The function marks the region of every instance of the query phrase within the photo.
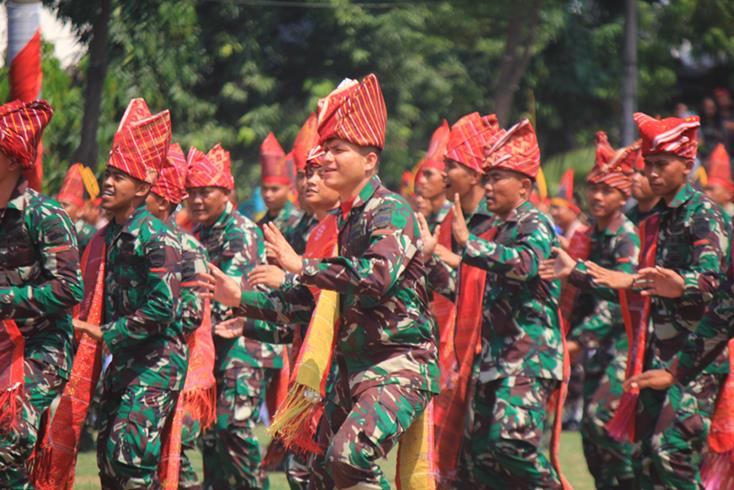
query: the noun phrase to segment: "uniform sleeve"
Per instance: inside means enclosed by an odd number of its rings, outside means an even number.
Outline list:
[[[406,203],[396,200],[380,204],[374,215],[363,214],[369,237],[369,245],[361,257],[338,256],[325,259],[304,259],[302,273],[300,279],[303,284],[314,286],[320,289],[336,291],[343,294],[357,295],[362,306],[369,307],[378,305],[383,297],[397,284],[408,265],[418,252],[417,240],[418,230],[412,211]]]
[[[486,240],[471,234],[463,250],[462,259],[467,264],[517,280],[524,281],[537,277],[539,261],[550,257],[554,236],[550,228],[541,222],[536,216],[523,222],[518,223],[519,228],[517,238],[513,246],[506,246],[493,241]]]
[[[629,274],[635,274],[637,270],[640,247],[640,240],[635,230],[628,230],[615,237],[613,244],[612,258],[614,265],[611,269]],[[606,301],[619,302],[618,291],[610,288],[599,285],[592,279],[584,262],[579,261],[569,277],[569,282],[574,286],[580,289],[587,290],[593,290],[595,295]]]
[[[683,295],[680,299],[680,306],[683,307],[704,305],[710,302],[720,285],[721,272],[724,268],[724,258],[727,254],[727,250],[729,239],[729,228],[724,222],[722,213],[714,208],[710,203],[704,202],[698,210],[702,211],[693,213],[690,231],[692,235],[693,247],[688,268],[676,271],[684,278],[684,290]]]
[[[195,282],[199,276],[199,274],[208,272],[207,260],[204,252],[196,249],[186,242],[185,237],[182,258],[181,294],[179,304],[180,316],[184,333],[189,334],[193,332],[202,324],[204,312],[204,301],[202,297],[195,288]]]
[[[429,291],[435,292],[447,298],[452,301],[455,301],[457,287],[457,283],[456,279],[457,271],[439,259],[437,256],[433,255],[426,265],[427,271],[427,287]]]
[[[70,308],[81,301],[83,294],[83,287],[79,261],[79,253],[75,231],[72,223],[66,212],[61,209],[44,209],[29,217],[28,228],[37,248],[42,270],[42,280],[35,284],[0,288],[0,313],[5,318],[57,314]]]
[[[138,344],[165,331],[174,319],[177,311],[177,303],[180,293],[180,274],[177,269],[182,257],[179,241],[168,231],[155,234],[143,245],[146,275],[144,287],[140,294],[145,300],[141,307],[129,315],[121,317],[110,323],[101,325],[103,340],[113,354],[122,349],[132,348]]]
[[[266,292],[257,290],[243,291],[240,305],[237,311],[238,316],[243,316],[284,325],[309,323],[315,306],[313,297],[308,287],[295,285],[297,286],[286,286]],[[252,337],[259,334],[254,334],[255,330],[270,331],[274,328],[266,325],[244,325],[245,336]]]
[[[724,286],[717,292],[715,297],[707,309],[706,313],[696,328],[689,336],[672,367],[671,370],[678,381],[685,385],[697,377],[725,348],[730,338],[734,337],[734,284],[733,280],[727,280]]]

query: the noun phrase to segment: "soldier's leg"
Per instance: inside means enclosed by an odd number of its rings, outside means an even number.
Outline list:
[[[103,427],[98,439],[98,464],[102,486],[107,489],[144,489],[158,488],[160,484],[157,472],[161,457],[162,439],[165,426],[172,414],[178,394],[166,389],[144,386],[130,386],[120,395],[104,393],[101,410],[103,417]]]
[[[254,426],[258,419],[263,398],[264,373],[262,369],[245,366],[240,366],[235,370],[225,372],[223,377],[218,382],[217,418],[213,427],[208,430],[203,439],[204,488],[222,489],[238,488],[262,488],[263,484],[260,468],[262,457],[259,443],[253,432]]]
[[[376,462],[380,458],[385,457],[403,434],[423,411],[430,400],[431,394],[406,386],[393,384],[389,385],[369,387],[364,390],[354,389],[356,400],[346,420],[338,430],[326,453],[326,462],[327,468],[337,488],[346,488],[357,487],[362,488],[389,489],[390,486]]]
[[[35,360],[25,360],[25,368],[24,391],[17,396],[17,403],[21,411],[18,421],[17,429],[9,430],[5,428],[0,429],[0,489],[30,488],[26,464],[30,457],[36,444],[41,417],[53,401],[61,392],[66,380],[60,377],[54,367],[43,364]]]
[[[600,376],[588,376],[585,382],[585,397],[584,416],[581,431],[584,451],[589,469],[594,478],[597,489],[608,489],[625,488],[633,483],[634,473],[632,466],[632,444],[626,441],[618,442],[607,433],[605,426],[617,409],[622,392],[626,361],[626,353],[604,358],[606,364]]]
[[[684,490],[701,488],[700,466],[703,452],[707,446],[707,436],[718,392],[724,377],[723,375],[703,374],[685,386],[675,384],[668,390],[651,440],[652,458],[654,468],[653,483],[659,486]]]
[[[654,473],[653,452],[651,443],[653,434],[665,397],[666,392],[648,389],[640,390],[635,423],[635,431],[636,441],[633,445],[633,453],[632,462],[636,480],[640,488],[653,488],[652,478]]]
[[[290,452],[286,457],[286,476],[291,490],[304,490],[308,488],[309,482],[309,471],[307,457],[298,453]]]
[[[541,448],[541,443],[550,395],[558,385],[558,381],[517,376],[504,378],[491,383],[481,383],[476,387],[475,402],[475,428],[470,442],[473,452],[473,480],[481,486],[495,487],[497,481],[507,482],[507,488],[540,488],[549,489],[560,488],[559,477]]]
[[[179,488],[186,490],[198,490],[202,487],[197,475],[185,451],[193,451],[197,450],[196,443],[201,433],[199,421],[192,418],[190,414],[185,414],[183,422],[181,444],[182,444],[181,457],[181,462],[179,474]]]

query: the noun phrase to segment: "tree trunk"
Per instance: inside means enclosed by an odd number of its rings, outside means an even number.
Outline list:
[[[532,46],[539,21],[542,0],[522,0],[513,6],[507,26],[506,40],[495,88],[494,109],[501,125],[506,124],[513,104],[513,100],[519,86],[519,83],[526,71],[532,54]]]
[[[623,49],[623,62],[624,68],[622,92],[623,96],[622,127],[622,137],[624,145],[629,145],[635,140],[635,126],[633,122],[633,115],[636,105],[637,71],[637,46],[638,28],[637,9],[636,0],[625,0],[624,46]]]
[[[89,60],[85,92],[85,102],[80,143],[74,154],[74,160],[94,168],[98,157],[97,131],[99,123],[102,93],[108,65],[108,55],[107,51],[109,32],[109,22],[113,0],[101,0],[99,14],[94,23],[89,48]]]

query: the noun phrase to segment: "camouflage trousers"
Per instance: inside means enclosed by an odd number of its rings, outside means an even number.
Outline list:
[[[324,455],[310,457],[311,475],[310,488],[323,489],[357,487],[363,489],[391,489],[390,485],[376,462],[387,455],[414,421],[423,411],[430,400],[432,394],[411,387],[395,384],[349,388],[343,378],[337,381],[341,387],[336,389],[335,399],[327,399],[324,416],[319,427],[318,441],[327,449]]]
[[[700,469],[702,454],[707,446],[707,436],[719,389],[727,375],[721,374],[702,374],[686,385],[675,384],[666,391],[641,390],[636,423],[637,437],[633,457],[637,480],[641,489],[673,488],[681,490],[702,488]]]
[[[306,490],[309,486],[310,477],[309,472],[309,464],[308,457],[297,453],[292,452],[287,454],[286,459],[286,471],[285,471],[288,483],[291,490]]]
[[[26,359],[25,364],[25,375],[23,396],[19,395],[18,405],[21,409],[21,415],[17,429],[9,431],[0,430],[0,489],[22,489],[31,488],[28,479],[28,470],[26,464],[30,458],[38,438],[38,432],[42,417],[55,398],[60,395],[66,380],[58,375],[55,367],[45,365],[35,360]]]
[[[266,373],[265,369],[239,365],[236,370],[229,370],[217,380],[217,393],[216,422],[205,434],[202,440],[204,471],[204,487],[208,489],[259,489],[266,485],[267,481],[261,467],[262,457],[259,443],[253,432],[254,427],[259,418],[261,405],[264,398],[264,388],[266,384]]]
[[[123,393],[116,393],[104,390],[100,407],[100,418],[101,426],[97,443],[97,461],[102,487],[106,489],[150,489],[159,488],[158,467],[161,457],[164,430],[172,415],[179,392],[148,386],[130,385]]]
[[[556,489],[561,487],[559,477],[541,448],[549,397],[558,384],[555,380],[515,376],[502,378],[488,383],[475,383],[471,407],[467,417],[465,439],[459,469],[459,488],[472,488],[523,489]]]
[[[583,449],[589,470],[594,478],[597,489],[613,489],[624,488],[634,482],[634,471],[632,463],[632,444],[628,441],[618,442],[610,436],[604,426],[613,418],[623,391],[622,385],[624,381],[627,356],[626,352],[620,353],[597,352],[593,357],[594,369],[588,369],[584,385],[584,409],[581,430]]]
[[[201,434],[201,425],[199,421],[191,417],[190,414],[186,414],[183,421],[181,442],[182,446],[181,455],[181,461],[179,475],[179,489],[188,490],[197,490],[203,487],[185,451],[192,451],[197,450],[197,442]]]

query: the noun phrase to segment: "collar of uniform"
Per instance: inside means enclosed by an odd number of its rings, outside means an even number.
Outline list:
[[[501,221],[508,222],[515,222],[527,214],[529,210],[534,206],[528,201],[524,201],[524,202],[512,210],[504,220]]]
[[[336,208],[336,212],[341,214],[342,219],[346,219],[351,210],[363,206],[374,194],[379,186],[381,186],[381,182],[380,177],[374,174],[360,192],[351,201],[351,203],[343,203],[340,207]]]
[[[228,201],[225,206],[225,209],[215,222],[211,225],[210,229],[218,229],[223,228],[226,224],[229,218],[232,216],[234,207],[233,207],[232,203]]]
[[[696,191],[691,184],[687,182],[683,187],[676,195],[672,201],[666,206],[669,208],[677,208],[684,204],[693,196]],[[665,206],[664,200],[661,199],[661,203]]]
[[[152,216],[148,211],[145,203],[136,208],[130,217],[123,226],[120,233],[126,233],[137,237],[141,227],[141,222],[145,219]]]
[[[453,203],[447,199],[446,199],[441,207],[437,213],[433,217],[436,223],[442,223],[445,218],[453,207]]]
[[[603,230],[598,230],[594,224],[593,230],[611,236],[615,235],[624,222],[624,215],[620,209],[615,215],[612,219],[607,227]]]
[[[8,201],[6,209],[13,209],[21,212],[25,209],[27,202],[25,194],[28,189],[28,185],[27,180],[23,177],[21,177],[15,187],[11,194],[9,201]]]

